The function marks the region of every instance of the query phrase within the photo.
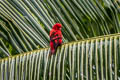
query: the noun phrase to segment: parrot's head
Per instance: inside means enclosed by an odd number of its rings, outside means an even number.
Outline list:
[[[56,23],[53,27],[53,29],[57,30],[61,30],[62,26],[60,23]]]

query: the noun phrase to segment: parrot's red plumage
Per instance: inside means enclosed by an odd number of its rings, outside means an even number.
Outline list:
[[[50,32],[50,50],[51,50],[49,55],[52,56],[50,55],[55,54],[57,47],[61,45],[62,43],[62,34],[61,30],[62,26],[60,23],[56,23],[53,27],[51,31]]]

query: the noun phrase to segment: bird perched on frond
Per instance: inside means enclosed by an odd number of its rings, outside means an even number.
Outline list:
[[[55,54],[58,47],[59,46],[62,44],[62,31],[61,33],[62,25],[59,23],[55,23],[57,24],[53,25],[53,27],[51,31],[50,32],[50,36],[49,34],[50,38],[50,52],[49,56],[52,56],[50,55]]]

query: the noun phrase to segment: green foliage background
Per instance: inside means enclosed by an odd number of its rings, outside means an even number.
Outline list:
[[[60,1],[55,0],[48,1],[50,0],[42,1],[32,1],[34,0],[29,1],[19,0],[21,1],[9,0],[11,1],[3,0],[1,1],[0,2],[1,5],[0,10],[0,26],[1,44],[1,54],[5,53],[4,56],[9,56],[14,54],[21,53],[34,50],[34,49],[43,48],[49,46],[49,32],[52,27],[56,22],[60,22],[63,26],[62,32],[64,37],[63,42],[65,43],[79,40],[103,35],[107,35],[115,33],[119,33],[120,29],[119,28],[120,26],[119,21],[120,17],[119,12],[120,12],[119,5],[119,1],[109,0],[110,1],[102,0],[101,1],[95,0],[89,0],[67,1],[62,0]]]

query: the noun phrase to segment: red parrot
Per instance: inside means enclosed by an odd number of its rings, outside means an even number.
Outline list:
[[[50,50],[51,50],[49,55],[51,56],[51,55],[56,53],[57,47],[61,45],[62,43],[62,34],[61,30],[62,26],[60,23],[55,23],[57,24],[53,25],[53,27],[50,32],[50,36],[49,34],[50,38]]]

